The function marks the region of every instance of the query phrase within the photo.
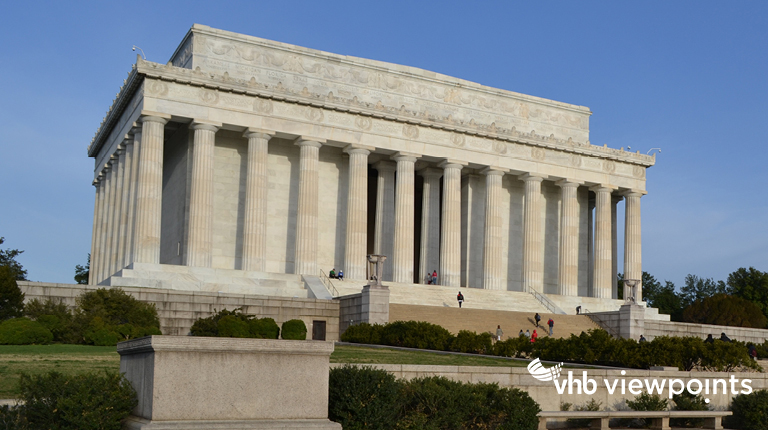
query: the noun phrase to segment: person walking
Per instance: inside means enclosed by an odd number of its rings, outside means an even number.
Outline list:
[[[502,335],[503,337],[503,332],[499,325],[498,324],[496,331],[496,339],[497,341],[501,341]]]
[[[464,298],[463,294],[459,291],[457,295],[457,299],[460,309],[462,306],[463,301],[464,303]]]
[[[433,285],[437,285],[437,274],[436,270],[434,270],[431,277],[431,281]]]
[[[536,312],[534,319],[535,319],[535,323],[536,327],[539,327],[539,323],[541,319],[541,316],[537,313]]]
[[[580,315],[581,310],[581,306],[580,305],[576,307],[576,314],[579,315]]]
[[[552,336],[553,334],[553,332],[554,320],[551,318],[550,317],[547,323],[547,324],[549,327],[549,335]]]
[[[534,330],[531,336],[531,341],[532,343],[536,342],[538,335],[536,330],[534,328]]]

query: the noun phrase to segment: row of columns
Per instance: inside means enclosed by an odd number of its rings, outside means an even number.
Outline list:
[[[94,256],[92,281],[104,279],[131,262],[159,264],[164,126],[169,118],[148,114],[118,148],[95,182],[97,186],[92,249]],[[437,266],[441,285],[460,287],[461,257],[461,171],[466,162],[446,160],[436,167],[419,170],[424,182],[419,275]],[[415,163],[419,155],[401,152],[374,165],[378,175],[374,253],[393,256],[383,276],[396,282],[411,283],[414,278],[414,237]],[[222,124],[194,120],[189,128],[194,132],[186,265],[210,268],[212,260],[214,149],[216,133]],[[242,270],[264,271],[266,258],[267,190],[267,165],[268,143],[275,132],[247,128],[248,149]],[[302,137],[295,142],[300,148],[299,188],[296,236],[295,274],[317,275],[318,225],[319,149],[325,142],[321,139]],[[367,176],[368,156],[374,148],[351,144],[343,150],[349,155],[345,264],[346,276],[351,279],[365,279],[367,245]],[[523,255],[522,282],[525,290],[543,291],[544,248],[541,187],[544,175],[524,174]],[[613,188],[603,185],[591,188],[595,193],[595,212],[593,297],[612,298],[615,274],[615,201],[612,197]],[[482,171],[486,178],[483,289],[505,290],[502,275],[502,217],[500,201],[504,169],[489,167]],[[561,180],[562,202],[559,256],[559,294],[574,296],[578,294],[578,222],[577,181]],[[640,192],[627,192],[625,243],[625,278],[641,279]],[[443,185],[441,214],[439,189],[441,176]]]

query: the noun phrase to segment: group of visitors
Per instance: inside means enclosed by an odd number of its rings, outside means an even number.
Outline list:
[[[554,320],[550,317],[547,323],[547,324],[549,328],[549,335],[552,336],[553,334]],[[534,317],[536,327],[540,327],[541,316],[537,313],[536,313]]]
[[[343,281],[343,279],[344,275],[342,270],[339,270],[338,273],[334,270],[336,269],[334,267],[329,273],[329,278],[333,279],[337,279]]]
[[[435,269],[431,274],[429,273],[426,274],[425,279],[428,283],[426,284],[437,285],[437,273]]]

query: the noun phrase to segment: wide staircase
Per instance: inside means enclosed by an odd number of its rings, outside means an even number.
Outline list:
[[[548,336],[548,328],[545,324],[551,317],[554,321],[553,337],[560,338],[599,328],[590,318],[584,315],[564,315],[539,312],[541,319],[540,328],[536,328],[534,318],[536,310],[526,312],[494,310],[479,308],[464,307],[460,310],[457,305],[451,307],[415,305],[395,303],[390,303],[389,313],[389,321],[425,321],[442,326],[455,335],[459,330],[470,330],[478,333],[487,332],[495,334],[497,326],[501,326],[504,333],[502,340],[517,336],[520,330],[533,332],[535,329],[540,338]]]

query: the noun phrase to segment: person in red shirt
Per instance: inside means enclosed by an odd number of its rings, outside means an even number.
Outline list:
[[[531,337],[531,341],[532,343],[535,342],[538,336],[538,335],[535,329],[534,330]]]

